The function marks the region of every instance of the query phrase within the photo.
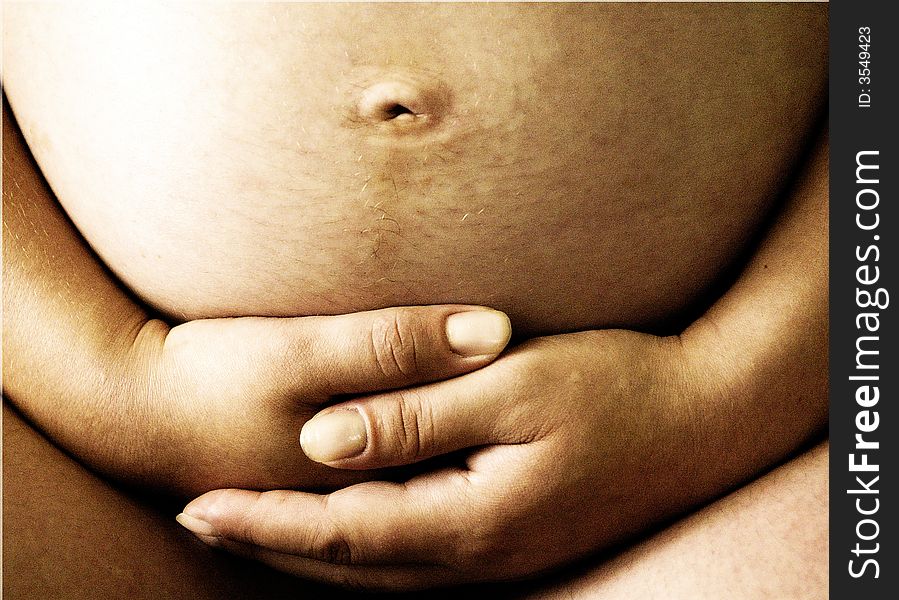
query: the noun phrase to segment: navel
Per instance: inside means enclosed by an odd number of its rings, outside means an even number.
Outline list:
[[[390,135],[412,135],[430,130],[438,126],[447,115],[451,105],[451,94],[447,86],[441,82],[425,77],[392,74],[383,76],[376,76],[365,83],[358,95],[355,106],[356,122],[376,128],[380,132]]]

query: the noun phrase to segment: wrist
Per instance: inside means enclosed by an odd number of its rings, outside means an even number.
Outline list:
[[[757,350],[750,343],[748,349],[735,341],[752,337],[733,327],[726,329],[711,319],[703,317],[691,326],[681,337],[684,365],[691,391],[687,398],[695,432],[692,445],[698,467],[693,474],[697,486],[706,488],[717,496],[754,477],[765,467],[776,461],[781,440],[771,422],[771,411],[766,409],[768,400],[780,394],[778,380],[764,367],[770,358],[756,355]]]
[[[184,425],[188,420],[176,389],[173,366],[167,358],[164,348],[170,327],[159,319],[143,321],[124,351],[115,375],[106,380],[101,399],[111,417],[106,423],[107,431],[102,470],[112,477],[138,487],[171,488],[171,470],[187,452],[186,443],[190,436],[186,433]]]

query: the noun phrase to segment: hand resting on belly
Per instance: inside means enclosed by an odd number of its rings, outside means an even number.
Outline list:
[[[86,248],[58,207],[30,157],[8,109],[4,106],[3,274],[4,290],[3,350],[4,396],[55,442],[98,471],[131,485],[182,494],[197,493],[220,486],[317,488],[345,485],[379,474],[345,474],[309,461],[299,448],[299,430],[319,405],[335,396],[400,387],[451,376],[477,368],[492,360],[510,339],[509,321],[504,314],[478,307],[455,305],[394,309],[332,317],[207,319],[191,321],[173,328],[149,315],[122,291]]]
[[[723,60],[714,77],[687,68],[708,47],[686,34],[679,52],[663,53],[641,65],[647,72],[636,73],[599,43],[584,62],[565,61],[598,21],[581,19],[578,10],[608,11],[624,29],[603,39],[632,44],[645,57],[671,27],[637,12],[554,8],[524,15],[536,37],[527,60],[513,51],[489,61],[446,61],[365,39],[341,62],[311,62],[334,70],[298,75],[297,54],[272,52],[267,18],[254,20],[226,11],[215,25],[255,24],[233,33],[259,42],[250,46],[283,59],[257,71],[236,69],[228,36],[198,36],[199,46],[189,60],[209,60],[208,88],[190,87],[195,103],[183,101],[177,85],[159,85],[168,102],[147,103],[137,97],[148,84],[110,79],[109,69],[88,69],[99,90],[114,81],[130,115],[80,105],[48,107],[41,86],[53,80],[63,89],[74,84],[62,59],[83,60],[77,51],[36,66],[33,81],[13,70],[16,105],[37,155],[68,212],[103,259],[138,294],[164,312],[181,318],[256,313],[264,315],[324,314],[446,298],[487,303],[507,309],[526,334],[614,324],[654,327],[690,305],[741,249],[770,204],[820,103],[814,98],[795,108],[781,92],[747,85],[743,60]],[[675,100],[683,90],[665,71],[691,73],[690,85],[725,80],[712,90],[712,102],[692,104]],[[519,35],[497,7],[479,18],[496,36],[466,42],[471,49]],[[821,86],[821,55],[810,51],[789,85]],[[212,372],[251,378],[252,370],[234,373],[227,345],[215,344]],[[768,44],[724,20],[715,25],[736,44]],[[136,138],[142,142],[129,161],[116,160],[115,151]],[[239,350],[232,330],[261,320],[225,322],[221,334]],[[146,20],[157,36],[172,34],[172,21]],[[769,102],[762,119],[733,119],[740,110],[757,115],[762,99]],[[285,20],[326,29],[335,26],[332,19]],[[614,110],[635,89],[645,92],[626,110]],[[18,366],[21,379],[36,376],[34,362]],[[103,51],[103,19],[91,40]],[[68,25],[58,22],[48,29],[48,43]],[[213,321],[187,324],[186,332],[217,325]],[[229,79],[236,72],[247,79],[243,88]],[[782,22],[773,9],[764,26]],[[289,102],[308,91],[301,109]],[[395,55],[416,57],[399,64],[388,59]],[[57,425],[63,418],[45,412],[44,419]],[[259,89],[270,91],[259,110]],[[85,124],[94,127],[95,136],[83,136]],[[668,85],[666,97],[649,94]],[[356,28],[367,16],[347,20]],[[752,167],[734,173],[741,160]],[[56,308],[76,312],[69,301]],[[635,76],[614,81],[610,74]],[[720,135],[708,136],[709,122]]]

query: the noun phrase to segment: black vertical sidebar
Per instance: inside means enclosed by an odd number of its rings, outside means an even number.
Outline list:
[[[899,231],[897,184],[899,177],[899,137],[893,113],[899,109],[897,91],[899,20],[893,15],[894,3],[865,0],[837,0],[830,3],[830,435],[830,597],[835,599],[870,600],[894,597],[899,586],[899,533],[896,528],[899,505],[896,488],[899,435],[897,403],[899,399],[899,335],[896,314],[899,302],[899,261],[896,250]]]

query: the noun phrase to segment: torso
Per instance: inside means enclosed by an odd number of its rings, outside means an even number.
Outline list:
[[[4,81],[21,127],[61,203],[101,258],[140,297],[176,319],[207,316],[332,314],[396,305],[452,302],[486,304],[509,312],[518,331],[533,334],[603,326],[657,328],[696,303],[741,252],[774,203],[823,107],[826,88],[826,5],[268,5],[248,4],[226,9],[222,5],[95,9],[7,5]]]

